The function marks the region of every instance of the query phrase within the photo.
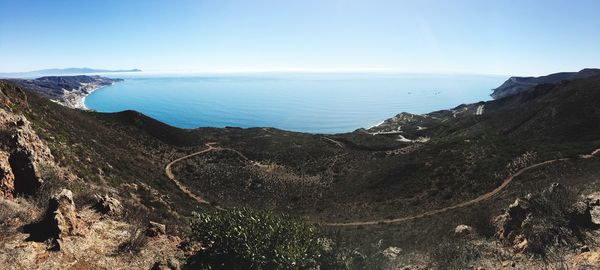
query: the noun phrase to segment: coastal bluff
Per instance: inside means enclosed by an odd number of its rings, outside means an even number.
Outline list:
[[[107,86],[124,80],[103,77],[96,75],[92,76],[82,75],[76,76],[47,76],[34,79],[9,79],[19,86],[30,90],[58,103],[71,108],[86,109],[83,101],[85,97],[93,91],[101,87]]]
[[[563,72],[537,77],[511,77],[498,87],[494,89],[491,95],[494,99],[498,99],[513,95],[533,89],[537,86],[543,84],[555,84],[565,80],[582,79],[600,75],[600,69],[586,68],[588,69],[583,69],[578,72]]]

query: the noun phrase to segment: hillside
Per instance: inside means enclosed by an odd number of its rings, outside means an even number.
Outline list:
[[[386,257],[392,264],[444,268],[441,259],[453,257],[451,262],[499,268],[504,261],[514,261],[522,268],[552,265],[557,262],[530,258],[512,245],[495,245],[505,240],[495,238],[491,220],[518,197],[535,196],[555,183],[568,187],[569,192],[582,196],[599,191],[600,159],[589,154],[600,147],[600,76],[535,86],[531,90],[486,102],[462,105],[452,109],[417,115],[402,113],[371,129],[327,136],[292,132],[269,128],[217,128],[177,129],[133,111],[107,114],[73,109],[52,102],[30,83],[1,81],[0,109],[5,119],[0,140],[7,160],[3,176],[3,200],[25,204],[30,196],[36,196],[45,184],[55,182],[72,190],[77,204],[92,201],[93,194],[107,194],[134,208],[139,208],[149,220],[166,224],[166,235],[183,239],[189,231],[188,219],[192,211],[208,211],[215,208],[251,207],[302,217],[315,224],[342,248],[360,252],[364,262],[381,261],[377,255],[393,253],[393,260]],[[592,227],[580,227],[580,241],[555,254],[574,260],[580,256],[575,247],[586,245],[589,252],[597,252],[597,233]],[[458,243],[452,232],[457,226],[465,224],[475,228],[474,239],[461,239],[455,248],[438,249],[434,247]],[[80,212],[92,224],[117,227],[135,223],[130,219],[107,222],[95,213]],[[13,134],[18,134],[32,145],[23,144],[24,162],[9,162],[19,155],[11,150]],[[23,178],[30,184],[26,189],[15,189]],[[172,240],[168,254],[179,252]],[[48,92],[56,91],[55,84],[49,84]],[[94,237],[103,237],[96,231],[89,229]],[[146,261],[143,268],[148,268],[155,261]],[[16,242],[19,234],[6,238]],[[171,241],[166,238],[159,238],[152,241]],[[10,246],[6,240],[0,248]]]
[[[10,81],[21,87],[54,101],[71,108],[85,109],[85,105],[83,103],[83,98],[91,92],[101,87],[113,84],[123,80],[121,79],[112,79],[99,76],[92,76],[81,75],[77,76],[49,76],[32,79],[10,79]]]
[[[500,86],[498,88],[494,89],[491,95],[494,99],[497,99],[523,92],[532,89],[541,84],[554,84],[559,83],[564,80],[569,80],[587,78],[600,75],[600,69],[584,69],[578,72],[566,72],[556,73],[544,76],[536,77],[511,77]]]

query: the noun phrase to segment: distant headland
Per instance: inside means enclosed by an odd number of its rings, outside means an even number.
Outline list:
[[[31,78],[43,76],[73,75],[78,75],[100,73],[114,73],[137,72],[141,72],[141,69],[120,69],[116,70],[102,69],[97,69],[84,67],[82,68],[65,68],[61,69],[57,68],[53,69],[46,69],[31,71],[24,72],[20,72],[0,73],[0,78]]]

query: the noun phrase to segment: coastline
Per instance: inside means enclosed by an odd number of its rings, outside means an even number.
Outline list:
[[[114,85],[114,81],[113,83],[101,85],[93,84],[89,84],[83,85],[81,89],[68,93],[63,96],[62,101],[55,101],[62,104],[71,108],[84,110],[88,111],[92,110],[85,105],[86,97],[99,89]]]

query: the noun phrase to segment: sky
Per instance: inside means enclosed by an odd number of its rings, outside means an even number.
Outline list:
[[[538,75],[561,71],[576,71],[586,67],[600,67],[600,0],[485,0],[301,0],[231,0],[197,1],[159,0],[154,1],[138,0],[54,1],[0,0],[0,72],[26,71],[49,68],[86,67],[109,69],[139,68],[146,71],[197,72],[276,71],[349,71],[494,74],[511,75]]]

